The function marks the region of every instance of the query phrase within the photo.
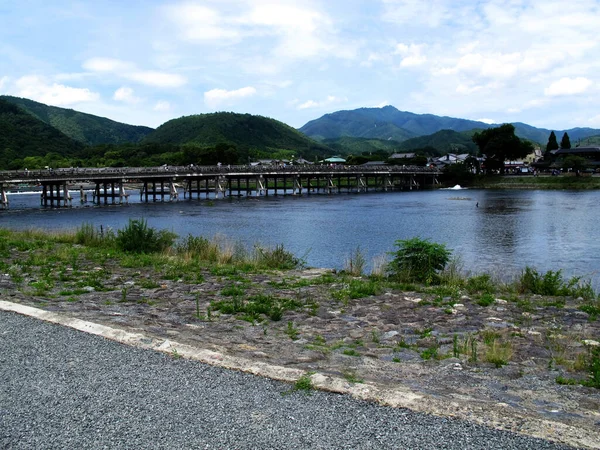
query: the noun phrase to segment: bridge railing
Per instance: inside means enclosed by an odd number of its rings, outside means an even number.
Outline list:
[[[383,165],[371,166],[325,165],[287,166],[237,165],[223,165],[199,166],[195,165],[181,166],[174,166],[165,165],[157,167],[127,167],[115,168],[111,167],[99,168],[68,168],[0,171],[0,182],[11,182],[15,180],[32,181],[57,178],[93,179],[95,177],[105,178],[109,177],[138,178],[146,175],[163,176],[179,176],[213,174],[235,174],[250,173],[254,174],[275,173],[287,174],[318,173],[373,173],[377,172],[400,173],[439,174],[439,170],[435,168],[416,166]]]

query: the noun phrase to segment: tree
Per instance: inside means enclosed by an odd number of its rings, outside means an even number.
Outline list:
[[[497,170],[504,174],[504,161],[522,158],[533,152],[533,147],[531,143],[527,141],[523,141],[514,134],[515,129],[512,124],[504,124],[495,128],[490,128],[474,134],[473,140],[479,148],[480,152],[486,156],[485,163],[486,170],[488,172]]]
[[[464,164],[467,169],[472,173],[480,174],[480,165],[479,161],[475,156],[471,155],[470,155],[464,160]]]
[[[560,147],[562,149],[570,149],[571,147],[570,139],[567,133],[568,132],[565,132],[561,140]]]
[[[555,133],[552,131],[549,137],[548,142],[546,146],[546,152],[549,152],[553,150],[557,150],[559,147]]]
[[[574,155],[568,155],[562,163],[562,169],[570,169],[574,171],[579,175],[580,171],[586,168],[587,164],[587,160],[582,157]]]

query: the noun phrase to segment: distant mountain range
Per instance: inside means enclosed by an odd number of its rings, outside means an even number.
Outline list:
[[[0,99],[16,105],[43,122],[55,128],[72,139],[86,145],[111,144],[133,143],[138,142],[154,130],[144,126],[137,126],[121,123],[105,118],[68,109],[50,106],[27,99],[9,96],[0,96]]]
[[[154,130],[148,127],[128,125],[105,118],[72,110],[45,105],[31,100],[8,96],[0,96],[0,169],[27,164],[25,158],[34,156],[37,164],[51,164],[53,160],[58,164],[140,164],[175,163],[194,159],[197,154],[209,160],[219,157],[219,151],[226,149],[230,156],[237,153],[238,161],[243,162],[249,159],[303,157],[310,160],[338,154],[364,154],[383,159],[389,153],[425,149],[429,154],[472,153],[478,151],[471,139],[474,132],[494,126],[482,122],[427,114],[417,114],[400,111],[392,106],[335,112],[309,122],[298,130],[271,118],[247,114],[227,113],[199,114],[171,120]],[[544,149],[551,130],[533,127],[523,123],[514,123],[517,135],[537,143]],[[600,129],[574,128],[567,131],[574,146],[580,140],[583,145],[598,145],[600,141]],[[556,136],[560,139],[565,130],[555,130]]]
[[[299,130],[308,136],[318,140],[333,139],[343,137],[373,138],[403,142],[415,137],[429,135],[444,130],[463,132],[475,129],[484,129],[497,126],[478,121],[427,114],[416,114],[399,110],[392,106],[386,106],[381,108],[361,108],[353,110],[338,111],[313,120],[302,126]],[[520,137],[545,146],[552,130],[534,127],[523,123],[515,122],[515,133]],[[600,130],[588,128],[573,128],[568,130],[554,130],[559,139],[565,131],[569,134],[572,143],[590,136],[600,135]]]

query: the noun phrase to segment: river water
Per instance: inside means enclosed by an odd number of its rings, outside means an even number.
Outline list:
[[[150,226],[172,230],[180,236],[191,234],[208,237],[222,235],[250,246],[256,243],[267,245],[281,244],[298,256],[304,258],[309,266],[343,268],[345,258],[359,246],[369,263],[375,257],[393,250],[395,240],[419,237],[445,244],[460,259],[464,269],[474,272],[486,271],[504,277],[510,277],[529,265],[541,271],[562,269],[565,276],[582,275],[598,288],[600,264],[597,228],[600,223],[599,201],[600,191],[505,191],[451,190],[348,194],[288,196],[164,202],[139,203],[139,195],[132,195],[129,205],[100,206],[80,205],[78,193],[74,193],[73,208],[40,208],[39,193],[10,195],[10,208],[0,212],[0,226],[18,229],[32,227],[50,230],[73,229],[84,223],[116,229],[124,226],[130,218],[146,218]]]

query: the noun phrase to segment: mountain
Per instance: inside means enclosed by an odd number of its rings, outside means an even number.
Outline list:
[[[70,109],[61,108],[47,105],[27,99],[9,96],[0,96],[0,99],[13,103],[38,119],[55,128],[71,138],[86,145],[134,143],[138,142],[154,130],[150,127],[129,125],[105,118],[84,113]]]
[[[222,144],[234,145],[241,150],[262,152],[263,157],[278,151],[286,151],[291,154],[309,159],[331,153],[331,149],[307,137],[295,129],[283,123],[276,120],[260,116],[227,112],[186,116],[166,122],[146,137],[142,142],[146,143],[179,145],[190,144],[207,147]]]
[[[299,129],[303,133],[318,140],[339,138],[343,136],[393,139],[401,142],[413,137],[430,135],[442,130],[450,130],[461,132],[476,129],[484,129],[499,125],[476,121],[429,114],[416,114],[399,110],[392,106],[386,106],[382,108],[362,108],[354,110],[339,111],[325,115],[318,119],[312,120]],[[516,136],[538,143],[544,148],[552,130],[534,127],[525,123],[514,122]],[[567,130],[554,130],[559,141],[565,131],[569,134],[571,143],[595,135],[600,135],[600,130],[588,128],[574,128]]]
[[[0,98],[0,169],[18,168],[23,158],[34,156],[43,156],[50,153],[56,153],[60,155],[74,155],[84,147],[82,144],[70,138],[55,128],[29,114],[14,104]]]
[[[361,138],[345,136],[322,140],[321,143],[332,149],[335,153],[340,155],[355,154],[384,152],[388,153],[395,152],[400,146],[400,142],[393,140],[384,140],[372,138]]]
[[[486,128],[490,126],[481,122],[426,114],[422,115],[401,111],[392,106],[386,106],[382,108],[363,108],[347,111],[340,111],[325,115],[318,119],[309,122],[300,128],[301,132],[316,139],[334,138],[343,136],[360,137],[365,137],[403,141],[413,137],[431,134],[444,129],[451,129],[457,131],[464,131],[475,128]]]
[[[450,153],[477,153],[478,150],[476,145],[472,140],[472,135],[468,132],[464,132],[460,133],[452,130],[442,130],[435,133],[410,139],[400,143],[398,149],[405,152],[418,149],[431,148],[436,150],[439,155]]]

